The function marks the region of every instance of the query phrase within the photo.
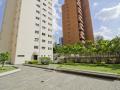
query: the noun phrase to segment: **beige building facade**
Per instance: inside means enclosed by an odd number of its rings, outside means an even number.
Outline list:
[[[53,31],[52,33],[53,27],[52,22],[53,17],[52,8],[52,0],[7,0],[6,2],[6,6],[4,16],[2,27],[2,31],[0,33],[0,52],[10,52],[11,56],[11,62],[14,64],[21,64],[27,61],[34,60],[32,59],[38,60],[39,57],[51,57],[49,58],[53,59]]]

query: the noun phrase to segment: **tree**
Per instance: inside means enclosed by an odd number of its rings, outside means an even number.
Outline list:
[[[99,36],[97,41],[95,43],[90,41],[86,41],[86,43],[85,44],[79,43],[68,45],[60,45],[55,47],[54,50],[55,53],[68,54],[80,54],[89,53],[87,54],[92,53],[105,53],[112,52],[112,53],[116,52],[120,52],[120,37],[117,37],[110,41],[111,40],[104,40],[102,37],[101,35],[101,37]]]
[[[120,52],[120,37],[117,37],[111,40],[111,47],[110,48],[111,52]]]
[[[0,53],[0,62],[2,65],[2,69],[4,67],[5,63],[5,62],[9,60],[10,55],[7,51],[6,53]]]
[[[99,35],[95,37],[95,40],[96,42],[100,40],[104,40],[104,37],[100,35]]]
[[[98,42],[97,40],[96,46],[98,54],[99,52],[102,53],[110,52],[110,48],[111,42],[108,40],[99,40]]]

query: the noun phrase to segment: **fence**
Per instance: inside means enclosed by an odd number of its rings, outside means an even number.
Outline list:
[[[66,63],[70,62],[79,63],[100,63],[115,64],[120,64],[120,52],[113,53],[109,52],[110,53],[85,53],[74,55],[76,54],[66,55],[62,55],[57,58],[57,61],[58,59],[60,63]]]

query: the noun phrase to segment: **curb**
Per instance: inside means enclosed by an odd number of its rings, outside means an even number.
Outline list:
[[[78,70],[64,69],[57,69],[56,71],[67,73],[75,74],[78,75],[82,75],[92,77],[102,78],[106,79],[110,79],[115,80],[113,79],[120,80],[120,76],[119,75],[111,74],[110,74],[99,72],[90,71]]]
[[[114,80],[112,79],[120,80],[120,75],[110,74],[99,72],[91,71],[79,70],[65,69],[58,69],[52,68],[44,67],[37,65],[24,64],[24,66],[27,66],[39,68],[51,70],[56,70],[54,71],[60,72],[72,74],[81,75],[92,77],[95,77],[107,79],[111,79]]]
[[[15,70],[14,70],[6,72],[0,74],[0,78],[1,77],[8,75],[21,71],[21,69],[17,69]]]
[[[56,72],[56,69],[52,68],[45,67],[38,65],[25,64],[22,65],[26,66],[33,67],[45,69],[51,70],[55,70]]]

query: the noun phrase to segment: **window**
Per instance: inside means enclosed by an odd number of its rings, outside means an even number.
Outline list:
[[[44,21],[43,19],[42,22],[46,23],[45,19]]]
[[[39,31],[35,30],[35,33],[38,34],[39,34]]]
[[[18,57],[25,57],[25,55],[18,55]]]
[[[38,4],[35,5],[39,8],[40,8],[40,5]]]
[[[47,17],[45,16],[47,15],[43,14],[44,17]]]
[[[47,13],[50,15],[52,15],[52,13],[50,12]]]
[[[43,36],[45,36],[45,33],[42,33]]]
[[[48,41],[48,44],[52,44],[52,41]]]
[[[45,5],[47,4],[43,3],[44,6],[47,6]]]
[[[40,2],[40,0],[36,0],[39,2]]]
[[[48,31],[52,31],[52,29],[48,29]]]
[[[34,24],[37,26],[39,26],[39,24],[37,23]]]
[[[48,19],[52,21],[52,18],[48,17]]]
[[[46,29],[46,27],[44,26],[42,26],[42,29]]]
[[[42,42],[45,42],[45,40],[42,40]]]
[[[35,18],[38,20],[40,20],[40,18],[38,17]]]
[[[42,47],[42,49],[45,49],[45,47]]]
[[[35,38],[35,41],[38,42],[39,40],[39,38]]]
[[[50,2],[47,3],[50,4],[52,7],[52,3]]]
[[[47,7],[51,10],[53,9],[51,7]]]
[[[48,50],[52,50],[52,48],[48,47]]]
[[[40,14],[40,11],[36,10],[36,13]]]
[[[44,7],[43,10],[43,11],[47,11]]]
[[[51,22],[50,24],[49,22],[48,25],[52,26]]]
[[[49,35],[47,36],[52,38],[52,35]]]
[[[38,46],[34,46],[34,49],[38,49]]]

